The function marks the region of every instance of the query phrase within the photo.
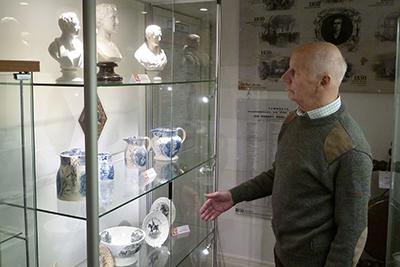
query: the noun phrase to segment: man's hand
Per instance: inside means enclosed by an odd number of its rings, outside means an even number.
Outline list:
[[[220,191],[212,193],[206,194],[205,195],[207,199],[206,201],[200,209],[200,215],[203,220],[207,221],[211,219],[212,220],[216,218],[221,214],[232,207],[233,205],[233,200],[230,192],[229,191],[225,191],[219,192]]]

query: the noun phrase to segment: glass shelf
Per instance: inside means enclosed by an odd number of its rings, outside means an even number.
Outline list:
[[[213,234],[214,230],[211,228],[201,227],[193,225],[188,225],[191,230],[188,234],[180,236],[174,237],[169,236],[169,237],[162,247],[158,248],[153,248],[147,245],[142,246],[141,250],[139,252],[138,262],[133,266],[156,266],[160,267],[169,266],[178,266],[188,257],[205,241]],[[86,260],[74,267],[82,267],[87,266]]]
[[[186,84],[194,84],[209,83],[216,82],[215,78],[208,80],[201,80],[179,81],[166,81],[158,83],[140,83],[132,82],[110,83],[97,83],[98,87],[116,87],[137,86],[152,86],[165,85]],[[33,86],[43,86],[64,87],[82,87],[85,85],[82,83],[45,83],[35,82],[34,81]],[[20,83],[0,83],[0,85],[6,84],[8,85],[13,84],[15,85]]]
[[[172,265],[170,266],[178,266],[188,257],[193,253],[195,253],[196,248],[201,244],[213,233],[213,229],[208,229],[208,232],[206,228],[192,227],[197,231],[191,236],[185,237],[175,240],[176,243],[174,249],[174,253],[172,257]]]
[[[22,234],[23,234],[22,231],[18,231],[20,230],[9,228],[11,227],[0,226],[0,244],[2,244],[14,238],[21,238]]]
[[[183,152],[179,154],[179,159],[173,162],[167,161],[168,162],[154,161],[152,167],[156,171],[157,175],[153,181],[146,181],[142,171],[140,172],[136,169],[130,169],[126,168],[123,158],[123,153],[112,155],[115,174],[113,180],[103,181],[99,181],[99,217],[106,215],[123,206],[156,189],[174,180],[183,175],[195,170],[199,167],[208,163],[212,163],[215,157],[208,157],[199,153],[194,155],[193,152]],[[85,199],[78,201],[65,201],[57,199],[56,192],[56,175],[55,173],[39,179],[41,181],[37,183],[37,211],[61,215],[77,219],[86,220],[86,206]]]

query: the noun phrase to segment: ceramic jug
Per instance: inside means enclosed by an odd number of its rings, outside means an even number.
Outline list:
[[[153,136],[151,140],[151,146],[154,151],[156,160],[167,161],[173,161],[178,159],[177,153],[178,153],[180,149],[182,144],[186,138],[186,131],[182,128],[179,127],[175,128],[155,128],[150,131]],[[181,132],[182,137],[178,135],[178,132]]]
[[[83,199],[86,195],[86,184],[85,161],[85,152],[75,148],[64,152],[60,153],[60,166],[58,171],[56,180],[57,194],[58,199],[69,201],[77,201]],[[98,153],[98,167],[99,171],[98,176],[100,180],[110,180],[114,178],[114,168],[111,159],[110,153],[105,152],[103,153]]]
[[[122,139],[127,142],[127,145],[125,151],[125,161],[126,167],[130,168],[135,167],[140,168],[146,166],[148,156],[148,152],[150,148],[150,140],[148,137],[144,136],[145,137],[139,137],[132,136]]]
[[[157,161],[153,164],[153,167],[157,174],[157,181],[161,183],[164,183],[181,174],[184,173],[179,163],[180,162],[178,162]]]

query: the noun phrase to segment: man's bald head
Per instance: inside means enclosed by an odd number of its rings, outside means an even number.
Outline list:
[[[330,43],[326,42],[315,42],[311,43],[305,44],[295,49],[293,54],[303,60],[303,66],[308,69],[309,72],[314,74],[318,77],[322,77],[324,75],[329,75],[331,78],[332,86],[339,88],[345,74],[347,67],[347,65],[339,49],[334,45]]]

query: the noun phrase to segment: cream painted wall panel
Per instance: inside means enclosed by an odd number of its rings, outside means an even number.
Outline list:
[[[222,0],[222,25],[220,95],[221,102],[220,119],[220,143],[219,158],[220,162],[219,187],[223,191],[236,185],[236,169],[235,165],[236,145],[236,100],[240,98],[281,99],[287,99],[287,92],[262,92],[252,91],[249,96],[247,92],[237,90],[238,73],[239,25],[239,0]],[[235,214],[233,209],[219,218],[219,226],[221,245],[221,253],[227,256],[227,262],[247,262],[249,266],[258,266],[250,264],[260,262],[273,263],[273,246],[275,241],[269,221]],[[343,93],[341,96],[344,104],[363,129],[367,139],[371,145],[374,158],[379,159],[387,159],[387,151],[392,140],[393,124],[393,94],[369,94]]]

